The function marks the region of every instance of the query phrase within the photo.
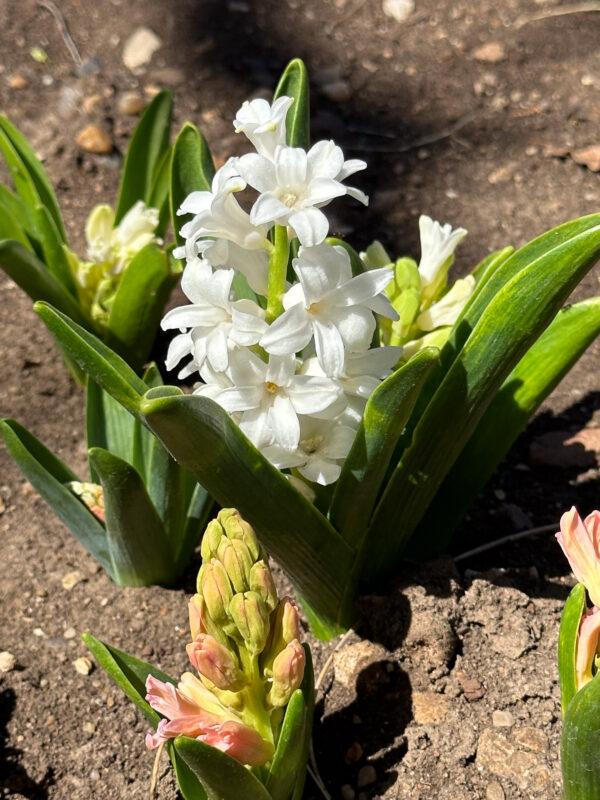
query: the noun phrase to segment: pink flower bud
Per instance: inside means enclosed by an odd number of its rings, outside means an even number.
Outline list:
[[[555,535],[567,558],[575,577],[584,584],[592,602],[596,606],[600,606],[600,511],[594,511],[583,521],[573,506],[569,511],[562,515],[560,522],[560,532]]]
[[[267,696],[267,702],[274,707],[283,707],[288,703],[293,692],[301,685],[304,674],[306,657],[304,649],[298,640],[293,640],[286,647],[275,659],[273,663],[273,684]]]
[[[199,634],[203,634],[207,633],[207,630],[204,619],[206,612],[205,604],[201,595],[197,594],[191,597],[189,603],[189,620],[192,639],[195,640]]]
[[[245,683],[244,675],[239,669],[233,654],[228,648],[209,635],[199,634],[194,641],[187,645],[186,650],[191,663],[201,675],[205,677],[218,688],[224,690],[237,691],[242,688]]]

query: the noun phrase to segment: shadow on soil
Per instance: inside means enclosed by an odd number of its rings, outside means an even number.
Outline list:
[[[21,751],[17,748],[7,747],[5,742],[8,737],[7,732],[7,725],[14,710],[16,699],[15,692],[8,688],[0,688],[0,776],[0,798],[8,798],[17,795],[28,800],[46,800],[48,796],[48,789],[53,783],[53,769],[49,767],[41,781],[34,781],[20,764]]]

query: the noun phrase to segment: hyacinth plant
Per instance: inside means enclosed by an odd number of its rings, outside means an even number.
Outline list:
[[[558,651],[563,727],[561,742],[561,759],[563,778],[563,795],[566,800],[600,800],[600,766],[598,762],[598,741],[600,731],[600,511],[594,511],[583,520],[573,507],[562,516],[557,538],[578,581],[567,599],[561,620]],[[587,596],[592,604],[588,608]]]
[[[309,647],[300,643],[301,634],[297,610],[291,598],[278,599],[266,555],[250,525],[233,509],[223,509],[207,527],[201,546],[203,564],[198,575],[197,592],[189,602],[191,640],[185,649],[194,671],[185,672],[178,682],[146,663],[85,634],[84,641],[106,671],[141,710],[156,730],[145,738],[150,750],[166,744],[184,800],[241,800],[301,800],[311,739],[314,700],[314,682]]]
[[[90,379],[86,391],[86,428],[90,477],[83,481],[65,464],[29,431],[12,419],[0,419],[0,434],[8,451],[29,481],[63,522],[117,584],[128,586],[157,584],[172,585],[185,569],[210,514],[213,502],[207,491],[177,464],[156,437],[119,403]],[[150,365],[137,385],[144,390],[163,385],[156,365]]]
[[[233,124],[255,150],[228,161],[213,174],[204,140],[192,125],[186,126],[174,146],[171,179],[171,203],[179,257],[186,262],[182,286],[191,303],[167,313],[162,327],[176,331],[168,353],[168,367],[181,364],[180,377],[194,375],[201,379],[190,396],[174,386],[142,391],[124,361],[45,303],[36,308],[59,343],[83,369],[149,427],[222,506],[236,505],[293,580],[317,635],[328,637],[354,622],[356,593],[376,587],[404,557],[427,558],[443,550],[460,519],[537,407],[600,331],[600,300],[595,298],[560,309],[572,290],[600,256],[600,214],[563,224],[514,252],[511,246],[487,256],[467,277],[448,286],[448,270],[464,231],[421,217],[421,260],[392,260],[377,241],[361,255],[346,242],[330,237],[325,208],[331,200],[345,196],[366,204],[366,195],[346,181],[367,165],[346,157],[332,141],[309,142],[308,86],[303,63],[294,60],[283,74],[272,104],[260,99],[242,104]]]
[[[68,244],[59,206],[46,172],[25,137],[5,118],[0,116],[0,148],[13,179],[15,192],[0,184],[0,267],[34,300],[47,301],[108,343],[138,371],[147,360],[166,302],[180,272],[180,264],[169,257],[162,242],[169,218],[168,200],[172,96],[164,90],[155,96],[139,121],[127,150],[116,207],[101,203],[92,209],[85,226],[87,253],[82,259]],[[63,352],[66,363],[78,381],[82,380],[81,371]]]

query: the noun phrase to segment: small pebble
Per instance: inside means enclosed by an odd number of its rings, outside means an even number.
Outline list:
[[[494,727],[509,727],[513,726],[514,722],[514,717],[510,712],[503,710],[495,710],[492,715],[492,723]]]
[[[402,22],[406,21],[411,15],[414,12],[415,6],[414,0],[383,0],[382,9],[387,16],[391,17],[397,21]]]
[[[84,151],[99,154],[108,154],[112,152],[113,148],[113,143],[111,137],[107,132],[95,125],[89,125],[79,131],[75,139],[76,144]]]
[[[2,651],[0,654],[0,672],[8,672],[12,671],[15,667],[16,663],[16,658],[11,652],[7,651]]]
[[[119,113],[130,115],[137,115],[141,113],[147,105],[143,97],[138,92],[127,92],[120,95],[117,100],[117,109]]]
[[[24,89],[28,87],[29,83],[26,77],[19,73],[15,73],[10,77],[8,81],[8,85],[10,89],[20,90]]]
[[[123,62],[128,69],[134,70],[150,62],[153,54],[157,50],[162,46],[162,41],[153,31],[146,27],[140,27],[135,30],[127,40],[124,46],[122,57]]]
[[[99,774],[98,770],[94,769],[92,769],[89,775],[90,779],[95,781],[99,779]]]
[[[343,80],[339,80],[323,85],[321,89],[326,98],[334,102],[344,102],[350,99],[351,95],[351,89],[349,84]]]
[[[91,722],[90,723],[89,721],[84,723],[82,727],[83,727],[84,732],[90,735],[93,735],[96,729],[95,725]]]
[[[72,663],[78,673],[82,675],[89,675],[92,670],[93,666],[91,660],[86,657],[79,657]]]
[[[357,784],[359,788],[375,783],[377,778],[377,774],[375,769],[372,765],[368,764],[359,769]]]
[[[69,572],[64,575],[61,582],[63,587],[66,591],[70,591],[78,584],[82,582],[86,581],[86,577],[82,572],[78,570],[73,571]]]
[[[66,639],[73,639],[77,636],[77,632],[74,627],[69,627],[64,631],[63,636]]]
[[[489,42],[473,51],[473,57],[479,61],[491,63],[498,63],[506,59],[506,52],[504,46],[499,42]]]

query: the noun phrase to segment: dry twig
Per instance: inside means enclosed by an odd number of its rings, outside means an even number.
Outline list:
[[[454,557],[454,561],[458,562],[500,546],[526,538],[534,535],[556,531],[558,525],[552,524],[534,528],[519,532],[485,544]]]
[[[56,21],[60,34],[78,70],[83,66],[83,62],[79,52],[68,30],[64,17],[62,13],[52,0],[38,0],[38,5],[44,8],[50,12]]]

